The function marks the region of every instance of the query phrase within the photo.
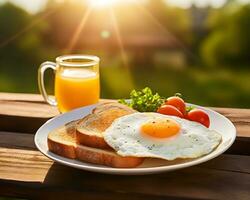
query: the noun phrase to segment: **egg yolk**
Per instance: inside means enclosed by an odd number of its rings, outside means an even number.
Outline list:
[[[180,125],[175,121],[171,119],[163,119],[159,120],[153,120],[149,121],[141,126],[141,131],[145,134],[152,137],[161,138],[166,138],[171,137],[175,135],[179,132],[180,128]]]

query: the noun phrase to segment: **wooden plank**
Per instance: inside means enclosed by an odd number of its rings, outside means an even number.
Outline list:
[[[250,137],[250,109],[245,109],[227,108],[211,108],[214,110],[220,113],[225,116],[233,122],[236,127],[237,131],[237,135],[243,137]]]
[[[49,118],[35,118],[31,117],[15,116],[1,115],[0,113],[0,130],[5,131],[23,132],[30,133],[34,134],[39,127],[46,122]]]
[[[227,154],[231,154],[246,155],[250,155],[250,147],[249,149],[250,143],[250,137],[237,137],[235,142],[233,144],[226,152]]]
[[[111,191],[113,192],[108,191],[96,190],[95,188],[91,189],[84,189],[84,191],[80,190],[74,190],[66,189],[63,187],[52,188],[48,187],[34,187],[33,184],[21,184],[17,189],[16,185],[18,182],[14,183],[4,182],[0,182],[0,194],[2,190],[5,196],[14,197],[21,197],[30,199],[45,200],[43,199],[50,200],[60,199],[67,200],[77,199],[96,200],[100,199],[103,200],[110,200],[114,199],[125,200],[148,200],[146,199],[155,200],[162,200],[164,197],[160,195],[154,195],[131,193],[127,193],[120,191]],[[195,198],[172,197],[168,196],[167,199],[170,200],[195,200]],[[202,199],[205,200],[205,198]]]
[[[156,175],[138,176],[123,176],[107,175],[88,172],[83,171],[60,165],[43,156],[40,152],[36,151],[33,142],[33,136],[30,134],[25,134],[6,132],[0,132],[1,141],[0,146],[0,195],[36,199],[58,198],[66,196],[74,198],[79,197],[89,197],[86,199],[101,199],[109,197],[108,199],[130,199],[134,196],[134,199],[160,199],[164,198],[177,199],[187,198],[188,199],[248,199],[250,196],[249,184],[250,186],[250,156],[238,155],[229,155],[225,154],[203,164],[178,171]]]
[[[6,132],[0,131],[0,147],[4,147],[12,149],[27,149],[36,150],[36,148],[34,142],[34,135],[24,133]]]
[[[34,118],[38,118],[47,119],[59,114],[59,112],[57,108],[49,105],[45,103],[41,95],[35,94],[10,93],[0,93],[0,115],[3,116],[25,117]]]
[[[22,132],[33,133],[44,123],[49,119],[59,114],[57,108],[49,105],[44,102],[41,95],[33,94],[27,94],[5,93],[0,93],[0,130],[5,131],[17,131]]]
[[[56,107],[53,107],[47,104],[43,103],[30,102],[16,101],[2,101],[0,100],[1,109],[0,113],[1,115],[12,116],[17,116],[33,118],[49,118],[53,117],[59,113]]]
[[[30,94],[24,93],[8,93],[0,92],[0,100],[5,101],[17,101],[34,102],[44,102],[44,100],[42,96],[38,94],[34,94],[28,93]]]

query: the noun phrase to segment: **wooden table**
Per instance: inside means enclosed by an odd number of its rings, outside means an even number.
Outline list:
[[[210,161],[200,165],[176,171],[154,175],[138,176],[127,176],[107,175],[83,171],[64,166],[56,163],[42,155],[35,147],[33,141],[35,131],[48,119],[58,114],[56,109],[44,103],[40,95],[22,94],[16,94],[0,93],[0,196],[16,197],[32,199],[108,199],[117,199],[121,200],[126,199],[143,199],[158,200],[166,198],[171,199],[250,199],[250,109],[212,108],[227,117],[234,123],[237,128],[237,139],[231,148],[224,154]]]

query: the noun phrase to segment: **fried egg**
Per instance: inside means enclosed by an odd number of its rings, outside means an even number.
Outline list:
[[[196,158],[209,153],[217,147],[221,141],[221,135],[215,131],[207,128],[201,124],[174,116],[164,115],[157,113],[133,113],[116,119],[109,128],[105,130],[104,137],[105,141],[121,156],[149,157],[169,160],[173,160],[179,158]]]

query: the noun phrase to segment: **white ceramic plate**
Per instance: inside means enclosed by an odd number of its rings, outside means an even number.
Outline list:
[[[204,109],[209,115],[211,123],[209,128],[218,131],[222,136],[222,142],[214,151],[209,154],[199,158],[193,159],[178,159],[174,161],[166,161],[158,159],[146,159],[143,164],[136,168],[115,168],[98,165],[84,162],[72,159],[65,158],[48,151],[47,141],[47,137],[49,133],[54,129],[67,123],[73,120],[79,119],[89,114],[96,105],[92,105],[76,109],[67,113],[60,115],[49,120],[43,125],[39,129],[36,133],[35,138],[35,143],[38,149],[45,155],[55,161],[65,165],[85,170],[96,172],[112,174],[129,175],[149,174],[162,172],[175,170],[199,164],[214,158],[218,156],[228,149],[232,144],[236,137],[236,130],[232,122],[222,115],[216,112],[206,108],[194,105],[193,106]]]

